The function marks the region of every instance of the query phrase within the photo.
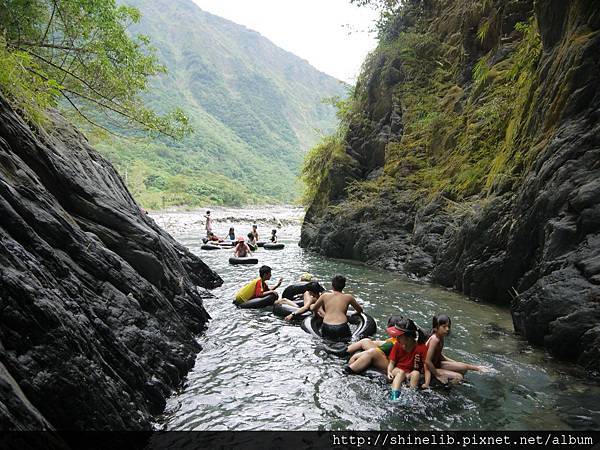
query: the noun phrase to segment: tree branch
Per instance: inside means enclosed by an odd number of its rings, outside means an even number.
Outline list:
[[[62,96],[67,100],[79,115],[93,126],[99,128],[112,135],[116,137],[122,138],[126,138],[126,137],[114,132],[103,126],[93,121],[80,110],[71,99],[71,98],[62,91],[61,92]]]
[[[53,7],[52,11],[51,16],[48,23],[44,34],[40,42],[41,45],[45,40],[49,31],[51,25],[54,17],[57,5],[55,0],[53,0]]]
[[[149,124],[144,122],[129,114],[128,113],[106,104],[99,100],[81,93],[69,89],[63,88],[64,89],[60,92],[64,91],[80,97],[105,109],[111,111],[124,117],[128,119],[132,122],[147,128],[151,131],[157,131],[149,129]],[[178,137],[165,131],[159,131],[160,133],[177,140]]]
[[[19,46],[14,46],[23,50],[26,50],[19,47],[22,46],[31,47],[48,48],[53,49],[64,50],[79,53],[93,53],[93,52],[83,47],[73,47],[64,45],[60,45],[48,43],[40,43],[28,41],[21,41]]]
[[[97,90],[85,80],[73,73],[68,71],[61,66],[59,66],[43,57],[29,50],[23,49],[22,50],[33,56],[37,58],[43,62],[61,71],[67,75],[72,77],[83,84],[85,86],[91,91],[99,97],[104,99],[110,102],[116,107],[120,106],[118,104]],[[80,96],[82,95],[75,92],[73,93]],[[64,77],[63,80],[64,83]]]
[[[131,115],[121,109],[121,105],[111,101],[101,94],[90,87],[88,85],[85,81],[73,74],[69,74],[87,86],[102,99],[109,101],[113,105],[104,103],[100,99],[96,99],[82,93],[65,88],[64,87],[59,90],[64,97],[64,92],[70,93],[91,102],[107,110],[109,110],[126,118],[144,127],[148,128],[149,124],[143,122]],[[31,71],[45,80],[48,81],[48,78],[35,71]],[[40,57],[30,52],[27,52],[38,58],[45,62],[46,62],[45,58]],[[174,135],[161,131],[164,134],[172,138],[177,139]],[[53,64],[48,63],[60,70],[65,70]]]

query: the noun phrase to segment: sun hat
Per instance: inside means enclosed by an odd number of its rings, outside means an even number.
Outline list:
[[[405,334],[408,330],[406,330],[397,326],[398,325],[394,325],[387,328],[386,331],[390,336],[394,337],[398,337]]]
[[[236,241],[241,242],[245,241],[243,240],[245,239],[241,236],[237,236]]]
[[[303,273],[300,278],[300,281],[306,281],[308,282],[312,280],[312,275],[309,273]]]

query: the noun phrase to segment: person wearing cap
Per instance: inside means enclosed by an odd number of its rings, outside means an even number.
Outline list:
[[[240,235],[237,239],[237,243],[234,248],[234,256],[238,258],[245,257],[247,257],[250,253],[251,255],[251,250],[244,240]]]
[[[277,298],[279,294],[276,291],[280,286],[284,278],[280,278],[277,284],[271,290],[266,282],[271,278],[272,270],[269,266],[264,265],[259,268],[259,277],[249,282],[238,291],[235,296],[235,302],[242,303],[254,298],[262,297],[267,295],[274,294]]]
[[[397,340],[393,326],[399,321],[404,318],[400,315],[393,315],[388,318],[387,327],[389,338],[385,340],[372,340],[369,338],[362,339],[348,346],[348,353],[353,354],[348,363],[344,368],[344,372],[348,374],[360,374],[371,366],[385,374],[389,362],[388,358],[394,345]]]
[[[406,379],[409,383],[411,388],[416,389],[420,380],[421,375],[424,374],[424,380],[423,387],[428,389],[431,379],[431,374],[426,364],[427,350],[426,342],[427,336],[423,331],[419,329],[411,319],[404,318],[386,330],[390,335],[396,337],[398,341],[394,344],[390,353],[387,374],[388,380],[392,382],[391,398],[396,401],[400,396],[400,387]]]
[[[212,219],[210,215],[210,211],[208,210],[204,216],[205,220],[206,219],[205,224],[206,234],[208,238],[212,232]]]
[[[317,312],[322,306],[325,312],[321,329],[321,334],[323,338],[336,341],[345,341],[351,339],[351,332],[348,323],[347,313],[350,306],[358,313],[362,313],[363,309],[352,295],[343,292],[346,282],[346,278],[341,275],[335,275],[332,279],[332,292],[324,292],[314,304],[310,306],[311,311]]]
[[[316,302],[323,290],[322,286],[317,282],[312,280],[312,275],[309,273],[303,273],[300,278],[300,282],[306,282],[307,289],[303,294],[303,306],[283,318],[287,321],[291,321],[296,316],[298,316],[309,310],[310,306]],[[275,304],[284,304],[295,307],[299,306],[291,299],[286,298],[282,296],[282,298],[277,300]],[[323,318],[324,313],[321,307],[317,313]]]

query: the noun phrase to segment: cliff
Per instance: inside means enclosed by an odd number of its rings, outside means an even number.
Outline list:
[[[555,356],[577,362],[591,370],[600,370],[600,96],[600,5],[593,1],[517,0],[432,0],[406,2],[382,30],[379,47],[366,61],[353,98],[346,108],[339,134],[310,154],[304,174],[316,180],[309,192],[310,203],[302,230],[301,245],[330,256],[356,259],[450,287],[482,300],[510,305],[515,329],[537,345],[545,345]]]
[[[29,126],[0,98],[0,399],[0,430],[57,429],[150,429],[152,415],[162,411],[167,397],[193,366],[199,347],[193,336],[202,331],[209,317],[201,304],[208,293],[197,287],[213,288],[223,281],[201,261],[159,228],[136,204],[112,166],[90,147],[85,138],[55,113],[49,113],[50,123],[46,131]]]

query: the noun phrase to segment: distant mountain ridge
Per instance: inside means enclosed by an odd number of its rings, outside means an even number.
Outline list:
[[[146,100],[157,110],[167,110],[179,105],[186,111],[196,132],[179,143],[165,139],[151,142],[102,141],[96,145],[126,176],[129,187],[143,205],[158,208],[163,197],[191,204],[217,203],[228,204],[291,202],[299,196],[300,188],[297,176],[305,152],[318,141],[320,136],[332,131],[336,124],[334,107],[322,102],[323,98],[346,95],[346,85],[314,68],[300,58],[280,48],[258,33],[202,10],[190,0],[126,0],[127,4],[138,8],[142,14],[141,23],[132,28],[132,32],[149,36],[163,64],[167,66],[169,73],[154,82]]]

